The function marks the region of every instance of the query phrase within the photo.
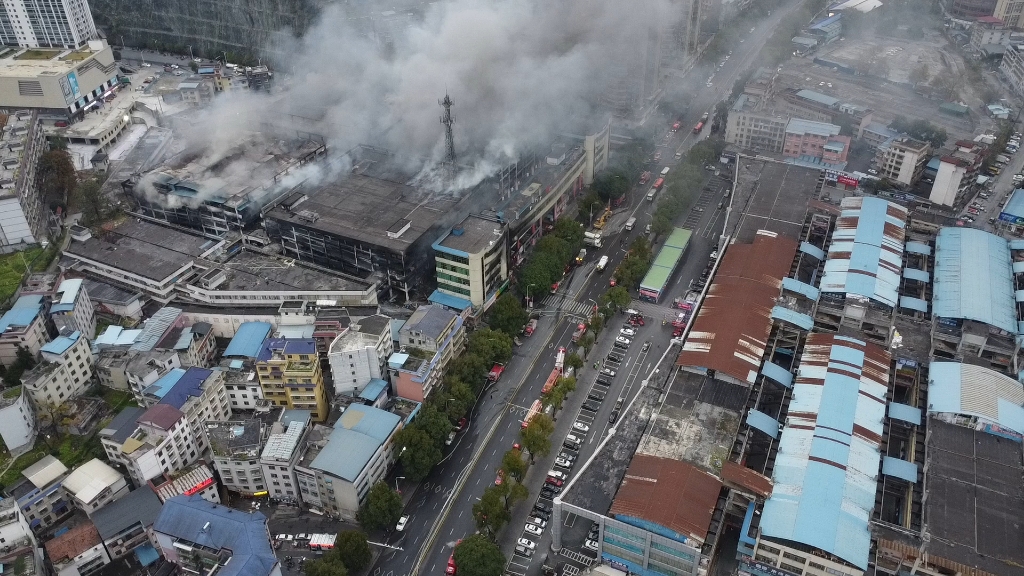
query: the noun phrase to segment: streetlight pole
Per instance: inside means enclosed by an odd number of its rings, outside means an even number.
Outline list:
[[[405,477],[396,477],[395,481],[396,483],[396,493],[397,491],[400,495],[401,493],[401,491],[398,484],[399,480],[405,479]]]
[[[188,47],[190,55],[190,59],[194,61],[194,57],[192,47],[193,49],[192,45],[188,45]]]

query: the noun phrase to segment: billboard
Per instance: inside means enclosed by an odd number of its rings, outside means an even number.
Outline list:
[[[837,182],[844,185],[851,186],[856,186],[859,184],[859,180],[845,174],[842,174],[837,176]]]
[[[1024,225],[1024,217],[1011,214],[1005,212],[1001,212],[998,219],[1001,221],[1016,225]]]

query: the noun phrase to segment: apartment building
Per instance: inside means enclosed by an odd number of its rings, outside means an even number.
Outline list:
[[[6,494],[17,502],[32,530],[45,530],[73,512],[69,503],[65,500],[61,485],[68,472],[67,467],[52,455],[47,455],[34,464],[22,471],[22,479],[6,489]]]
[[[135,484],[139,486],[160,475],[184,469],[202,456],[203,452],[199,447],[200,439],[196,438],[192,427],[182,411],[168,404],[158,404],[148,409],[129,407],[120,413],[99,433],[100,439],[109,460],[124,466]]]
[[[741,94],[728,114],[725,138],[727,142],[744,148],[763,152],[778,153],[783,150],[786,127],[789,121],[788,117],[776,116],[773,112],[766,110],[753,110],[748,105],[748,98],[747,94]]]
[[[284,410],[279,420],[273,423],[260,457],[260,461],[270,497],[276,500],[288,502],[298,502],[299,498],[298,482],[295,467],[302,456],[304,443],[311,425],[310,412],[303,410]]]
[[[394,353],[388,361],[396,395],[419,402],[425,400],[440,382],[446,369],[454,357],[461,353],[465,346],[464,320],[460,315],[436,305],[419,307],[398,333],[401,352]]]
[[[42,295],[25,295],[18,298],[10,309],[0,317],[0,364],[8,366],[17,360],[17,348],[25,348],[34,356],[38,355],[40,349],[49,339],[45,325],[45,320],[42,314],[44,304]]]
[[[246,420],[222,421],[206,421],[206,433],[210,440],[213,456],[213,463],[226,489],[246,497],[254,497],[263,496],[269,493],[259,457],[269,429],[262,418],[254,418]],[[280,412],[280,408],[272,414]]]
[[[3,557],[9,557],[10,552],[28,550],[33,557],[32,551],[36,548],[36,538],[26,518],[21,509],[13,498],[5,498],[0,501],[0,548],[3,552]],[[34,562],[29,568],[28,574],[34,575],[40,573],[30,569],[34,568]]]
[[[44,1],[22,0],[7,0],[0,8],[0,43],[28,48],[48,47],[53,48],[77,48],[89,40],[97,37],[96,27],[87,0],[48,0]]]
[[[91,515],[91,519],[97,530],[112,561],[119,559],[141,548],[138,554],[141,559],[152,550],[152,556],[157,555],[152,545],[156,542],[152,534],[152,527],[162,508],[162,502],[149,486],[144,486],[125,495],[121,498],[97,510]]]
[[[0,116],[0,183],[0,246],[9,247],[14,246],[27,247],[31,244],[46,239],[47,211],[36,185],[37,160],[47,149],[44,133],[36,111],[21,110],[5,116]]]
[[[264,342],[256,362],[257,373],[264,398],[275,405],[295,409],[309,410],[314,421],[321,422],[326,420],[329,410],[328,400],[316,347],[316,342],[312,339],[271,338]]]
[[[95,338],[96,326],[95,310],[81,279],[69,279],[61,282],[57,289],[50,307],[50,316],[55,325],[58,332],[71,331],[78,331],[91,341]]]
[[[205,432],[205,422],[223,420],[231,417],[231,408],[224,383],[223,372],[194,367],[186,369],[177,368],[172,370],[146,390],[139,403],[144,406],[169,405],[179,410],[184,414],[200,452],[205,454],[209,447],[209,440]]]
[[[1018,44],[1012,44],[1007,47],[999,66],[999,70],[1018,96],[1024,95],[1024,45]]]
[[[435,258],[437,289],[430,297],[430,301],[460,310],[472,309],[475,316],[487,310],[494,301],[500,288],[507,284],[509,269],[508,262],[507,227],[497,218],[470,215],[457,225],[453,227],[432,244]]]
[[[969,165],[965,160],[949,156],[943,156],[940,160],[939,167],[937,171],[929,197],[930,201],[939,205],[954,206],[964,198],[966,191],[970,189],[972,184],[967,177]]]
[[[351,322],[347,328],[331,342],[327,356],[334,382],[333,395],[356,396],[372,379],[387,378],[387,362],[394,350],[390,318],[382,315],[375,315]]]
[[[282,576],[282,569],[273,549],[266,516],[259,512],[247,513],[208,502],[195,495],[174,497],[165,503],[153,527],[158,550],[167,561],[180,567],[187,574],[215,574],[221,576]]]
[[[73,575],[88,576],[110,563],[111,559],[94,524],[90,521],[74,527],[68,531],[45,542],[44,546],[48,557],[53,566],[54,572],[59,575]]]
[[[840,127],[832,124],[793,118],[787,123],[783,148],[783,155],[790,158],[805,159],[809,161],[827,162],[834,165],[845,164],[849,151],[851,140],[848,136],[839,136]]]
[[[920,141],[907,137],[898,137],[878,147],[874,161],[875,167],[879,171],[879,176],[908,186],[917,182],[920,178],[931,154],[931,147],[929,143]]]
[[[1024,30],[1024,4],[1024,0],[997,0],[995,8],[992,16],[999,19],[1009,28],[1017,30]]]
[[[41,347],[41,361],[22,377],[23,385],[36,407],[58,406],[71,399],[82,395],[91,385],[93,359],[88,341],[81,333],[76,331],[68,335],[59,337]]]
[[[0,436],[12,456],[17,456],[31,449],[35,441],[37,430],[37,419],[24,386],[16,386],[2,390],[0,394]]]
[[[95,511],[127,495],[129,491],[129,486],[122,474],[98,458],[93,459],[79,466],[64,479],[62,486],[66,496],[76,507],[91,517]]]
[[[324,442],[310,445],[302,459],[295,467],[296,477],[302,500],[309,506],[316,507],[333,516],[349,520],[354,519],[370,488],[385,477],[394,463],[393,437],[402,427],[402,417],[390,412],[359,404],[352,404],[344,412]]]

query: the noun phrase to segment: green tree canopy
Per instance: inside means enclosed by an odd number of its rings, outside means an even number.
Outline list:
[[[467,353],[479,356],[492,365],[496,362],[505,363],[511,359],[513,343],[511,336],[500,331],[488,329],[481,329],[472,333],[468,340]],[[486,368],[489,372],[490,365]]]
[[[463,539],[454,549],[454,559],[458,569],[458,573],[462,576],[501,576],[504,570],[506,559],[496,544],[479,534],[475,534]]]
[[[394,528],[400,517],[403,507],[400,495],[383,481],[373,485],[367,495],[366,501],[357,514],[359,523],[367,530],[386,529]],[[346,562],[347,566],[355,572],[359,568],[354,568]],[[412,451],[407,449],[406,454]]]
[[[399,459],[403,467],[404,474],[412,481],[418,482],[424,479],[438,462],[442,459],[443,455],[439,446],[428,433],[416,426],[411,425],[404,428],[395,434],[395,440],[396,448],[400,450]]]
[[[493,328],[513,337],[521,333],[529,317],[520,300],[511,293],[505,292],[495,303],[491,310],[490,314],[489,323]]]
[[[66,205],[68,198],[74,191],[77,185],[77,173],[69,153],[65,150],[55,149],[43,153],[39,158],[36,168],[36,186],[44,200],[49,206]]]
[[[510,515],[505,506],[504,491],[501,486],[489,486],[483,493],[479,501],[472,506],[473,517],[479,530],[485,531],[492,540],[496,534],[510,519]],[[455,564],[459,564],[458,558]]]
[[[344,564],[348,571],[354,572],[358,572],[367,566],[372,559],[372,555],[365,532],[355,530],[350,530],[338,534],[336,539],[334,548],[341,562]]]
[[[555,221],[552,232],[550,234],[559,238],[566,242],[570,248],[570,256],[573,256],[576,251],[583,245],[584,235],[584,230],[582,225],[578,221],[563,217]]]
[[[606,305],[618,310],[627,308],[632,301],[632,299],[627,289],[621,286],[610,287],[600,298],[601,305]]]
[[[306,576],[348,576],[348,572],[344,564],[334,554],[328,554],[319,559],[308,561],[303,564],[303,571]]]
[[[532,418],[526,428],[522,429],[520,432],[523,447],[530,453],[531,463],[536,456],[546,457],[550,452],[551,448],[550,437],[554,430],[554,423],[550,416],[541,413]]]
[[[590,188],[605,202],[623,195],[630,189],[632,178],[627,175],[623,170],[613,168],[600,173],[596,175]]]
[[[584,366],[584,362],[578,354],[574,353],[571,353],[566,356],[564,361],[565,365],[571,367],[577,371]]]
[[[528,468],[527,462],[523,459],[521,450],[513,449],[506,452],[502,459],[501,469],[505,471],[506,475],[510,476],[517,481],[521,482]]]

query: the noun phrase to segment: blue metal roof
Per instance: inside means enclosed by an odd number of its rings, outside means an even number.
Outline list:
[[[185,373],[185,369],[179,368],[174,368],[168,372],[144,390],[144,393],[158,398],[163,399],[171,388],[176,384]]]
[[[61,282],[58,288],[57,293],[61,296],[50,306],[51,313],[60,313],[72,311],[82,287],[83,283],[83,279],[69,279]]]
[[[825,259],[825,252],[821,249],[805,241],[800,243],[799,249],[800,251],[814,257],[820,261]]]
[[[36,295],[21,296],[14,304],[12,308],[3,314],[0,318],[0,333],[6,332],[10,327],[26,327],[30,325],[39,314],[42,308],[42,296]]]
[[[904,207],[876,197],[847,197],[841,202],[842,212],[834,232],[820,287],[821,292],[861,296],[892,307],[897,304],[907,211]]]
[[[930,283],[931,279],[927,271],[911,268],[905,268],[903,272],[903,277],[908,279],[917,281],[925,283]]]
[[[256,358],[260,351],[262,345],[269,335],[273,325],[267,322],[245,322],[240,324],[223,355],[225,357],[237,357]]]
[[[1024,218],[1024,189],[1016,189],[1012,191],[1006,204],[1001,210],[1001,214],[1005,214],[1015,218]]]
[[[371,379],[369,383],[364,388],[360,394],[360,398],[372,402],[376,401],[388,385],[387,381],[380,379]]]
[[[924,255],[930,255],[932,252],[931,246],[928,245],[928,244],[916,241],[908,241],[905,246],[905,251],[909,253],[919,254]]]
[[[400,424],[401,419],[398,415],[372,407],[353,403],[342,414],[329,438],[327,443],[309,466],[323,471],[353,483],[378,450]]]
[[[208,377],[212,374],[212,370],[196,367],[191,367],[184,371],[173,385],[169,388],[164,390],[160,404],[169,404],[180,410],[190,397],[198,397],[202,395],[203,384]]]
[[[932,362],[929,367],[928,413],[962,414],[975,417],[987,422],[996,424],[1020,434],[1024,433],[1024,384],[1013,378],[984,367],[953,362]]]
[[[778,438],[779,430],[780,426],[777,420],[766,414],[757,410],[749,410],[746,418],[746,422],[749,426],[762,432],[774,439]]]
[[[934,314],[942,318],[976,320],[1014,334],[1018,332],[1014,300],[1010,250],[1006,240],[982,230],[971,228],[943,228],[938,233],[936,242],[932,305]]]
[[[813,29],[821,29],[827,27],[840,21],[843,13],[837,13],[818,22],[813,24],[808,28]]]
[[[914,463],[897,458],[884,456],[882,460],[882,473],[889,476],[897,477],[912,483],[917,483],[918,477],[918,466]]]
[[[468,300],[441,292],[438,289],[431,293],[428,299],[429,302],[450,308],[462,311],[472,306],[472,303]]]
[[[269,360],[273,356],[274,350],[281,350],[285,354],[305,354],[309,355],[317,353],[315,340],[311,339],[275,338],[268,338],[262,344],[256,360],[263,361]]]
[[[793,278],[786,277],[782,279],[782,288],[789,291],[804,295],[804,296],[813,301],[817,301],[820,295],[820,291],[816,288],[810,285]]]
[[[824,105],[830,107],[834,106],[840,102],[838,99],[818,92],[806,89],[802,89],[797,92],[796,95],[802,98],[816,102]]]
[[[218,576],[269,576],[279,564],[270,541],[266,516],[259,512],[248,513],[205,501],[199,494],[189,496],[177,496],[167,500],[153,527],[154,531],[188,542],[198,544],[211,549],[229,551],[230,561],[222,565],[217,572]]]
[[[908,309],[928,313],[928,304],[925,300],[905,295],[900,295],[900,306]]]
[[[890,356],[883,348],[854,339],[831,334],[813,333],[808,338],[798,371],[786,426],[782,432],[773,475],[774,489],[764,506],[760,526],[763,536],[798,542],[828,552],[862,569],[867,567],[870,548],[869,521],[874,504],[889,375]]]
[[[791,388],[794,377],[790,371],[776,364],[769,361],[764,363],[761,372],[763,375],[779,383],[787,388]]]
[[[890,402],[888,406],[888,414],[890,418],[899,420],[916,425],[920,425],[921,421],[921,409],[911,406],[899,403]]]
[[[67,336],[61,336],[49,342],[41,347],[41,352],[51,353],[57,355],[62,355],[78,341],[81,336],[81,331],[76,331]]]
[[[772,319],[786,321],[808,332],[813,326],[813,320],[809,315],[798,312],[782,306],[774,306],[771,312]]]

